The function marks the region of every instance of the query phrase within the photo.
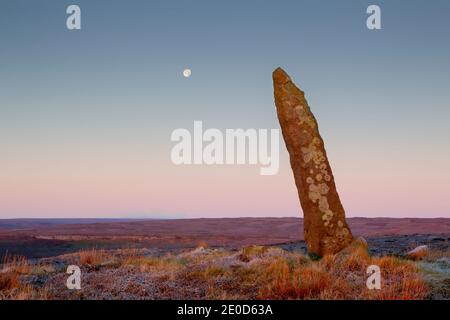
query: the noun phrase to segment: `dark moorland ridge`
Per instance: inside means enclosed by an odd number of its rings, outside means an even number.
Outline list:
[[[5,229],[13,229],[17,230],[22,229],[32,229],[36,228],[49,227],[66,224],[84,224],[99,223],[122,222],[128,222],[135,221],[135,219],[106,219],[84,218],[61,218],[49,219],[45,218],[41,219],[37,218],[28,219],[27,217],[23,219],[0,219],[0,230]]]
[[[298,240],[303,239],[303,219],[299,218],[213,218],[191,219],[173,219],[169,220],[155,219],[142,220],[118,219],[0,219],[0,237],[19,236],[29,236],[33,237],[61,239],[73,237],[92,237],[97,238],[146,237],[209,237],[244,238],[260,239]],[[450,218],[348,218],[353,234],[367,236],[426,234],[441,234],[450,232]]]
[[[236,247],[250,245],[262,245],[285,244],[303,242],[303,220],[299,218],[213,218],[207,219],[140,220],[88,219],[38,219],[0,220],[0,257],[6,253],[13,254],[21,254],[31,257],[53,256],[86,248],[150,247],[163,250],[171,250],[197,246],[201,241],[213,246]],[[367,238],[382,238],[389,242],[401,238],[405,246],[416,243],[422,243],[422,239],[413,235],[446,235],[444,239],[447,244],[447,235],[450,236],[450,219],[444,218],[429,219],[409,218],[394,219],[390,218],[349,218],[348,222],[355,236],[363,236]]]

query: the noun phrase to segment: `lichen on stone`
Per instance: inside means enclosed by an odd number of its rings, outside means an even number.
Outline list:
[[[327,212],[325,211],[329,210],[329,206],[328,199],[325,197],[321,197],[319,200],[319,210],[323,212]]]
[[[317,186],[319,193],[320,191],[320,194],[324,195],[328,193],[330,189],[326,183],[321,183]]]
[[[345,215],[335,187],[331,168],[328,162],[323,140],[320,135],[316,121],[301,90],[295,85],[287,74],[281,69],[276,69],[273,75],[275,101],[278,115],[287,147],[290,155],[291,163],[299,195],[305,218],[305,238],[308,244],[308,251],[320,254],[336,253],[351,241],[352,237],[345,220]]]
[[[297,115],[301,125],[305,123],[309,125],[313,129],[316,125],[315,121],[313,119],[306,111],[304,106],[300,104],[295,106],[294,111],[295,111]]]
[[[303,154],[303,159],[305,163],[308,163],[313,159],[316,152],[317,151],[315,146],[311,144],[307,147],[302,147],[301,150]]]
[[[314,203],[316,203],[321,197],[320,193],[318,191],[314,191],[310,190],[309,193],[309,199]],[[309,186],[316,186],[312,184],[312,185]]]
[[[334,213],[329,209],[327,210],[326,210],[324,214],[322,216],[322,220],[324,221],[324,225],[327,226],[329,225],[333,217]]]

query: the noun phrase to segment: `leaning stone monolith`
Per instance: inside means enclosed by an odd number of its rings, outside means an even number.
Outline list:
[[[345,212],[338,195],[330,165],[325,151],[324,144],[319,132],[317,122],[308,105],[303,93],[293,82],[283,69],[279,68],[273,72],[275,102],[284,140],[290,156],[290,161],[301,204],[304,214],[304,234],[309,253],[321,256],[337,253],[352,242],[353,237],[345,219]]]

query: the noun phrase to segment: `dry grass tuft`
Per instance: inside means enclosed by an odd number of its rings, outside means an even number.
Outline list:
[[[71,262],[79,259],[80,264],[86,266],[101,265],[102,268],[85,267],[83,270],[85,279],[91,279],[84,283],[83,292],[85,298],[105,297],[109,299],[126,297],[160,299],[381,299],[426,299],[429,291],[417,262],[391,256],[379,257],[371,257],[364,245],[353,245],[337,254],[324,256],[320,261],[315,261],[303,255],[285,251],[279,248],[256,246],[245,247],[239,250],[214,249],[201,247],[175,255],[156,256],[150,255],[148,250],[119,250],[115,251],[91,250],[84,251],[65,257]],[[68,296],[67,290],[58,289],[66,276],[59,274],[51,264],[46,263],[31,265],[25,259],[18,257],[9,257],[4,261],[0,274],[0,299],[74,298],[73,294]],[[381,290],[370,290],[365,286],[368,276],[366,272],[368,265],[378,265],[381,270]],[[54,284],[37,287],[23,280],[29,275],[43,277]]]
[[[362,246],[351,246],[340,253],[337,257],[337,265],[344,271],[361,272],[365,272],[368,265],[373,264],[370,261],[370,257],[366,248]]]
[[[20,277],[25,277],[32,274],[35,274],[38,270],[33,266],[29,262],[25,257],[5,255],[2,260],[2,264],[0,270],[0,300],[4,299],[19,300],[40,299],[44,299],[48,298],[46,289],[37,290],[30,285],[25,283],[24,284]]]
[[[205,241],[199,241],[199,243],[197,245],[198,249],[199,248],[207,249],[209,246],[207,242]]]
[[[269,277],[269,283],[260,292],[259,297],[263,299],[306,299],[319,294],[331,285],[331,279],[329,274],[320,269],[315,266],[308,266],[300,269],[295,267],[291,270],[287,261],[283,259],[278,259],[269,265],[267,276]]]
[[[267,252],[268,248],[263,246],[250,246],[242,248],[241,252],[239,256],[239,260],[243,262],[248,262],[255,258],[260,258]]]
[[[78,253],[79,257],[80,264],[83,265],[88,265],[95,266],[100,265],[104,262],[108,260],[109,256],[108,255],[104,250],[91,249],[89,250],[83,250]]]
[[[387,256],[389,257],[373,258],[371,263],[379,266],[382,272],[382,290],[376,290],[367,294],[366,296],[373,299],[388,300],[408,300],[425,299],[428,293],[429,288],[428,287],[420,275],[418,267],[413,262],[393,257]]]
[[[18,287],[20,283],[19,282],[18,276],[16,273],[12,272],[3,272],[5,273],[0,273],[0,291],[6,290],[10,290]]]
[[[32,269],[26,258],[19,256],[15,256],[5,255],[2,260],[2,267],[0,270],[0,291],[6,291],[15,289],[19,288],[21,284],[19,278],[20,275],[30,273]]]
[[[338,254],[326,256],[318,262],[311,261],[305,265],[296,263],[290,266],[284,258],[279,258],[273,261],[267,268],[268,283],[260,290],[259,298],[264,299],[396,299],[425,299],[428,293],[428,289],[420,274],[419,270],[412,262],[394,257],[370,258],[366,248],[362,246],[353,246]],[[382,286],[381,290],[369,290],[366,286],[367,275],[366,270],[369,265],[379,265],[381,272]]]
[[[5,255],[2,260],[2,271],[13,272],[13,273],[22,274],[26,274],[30,273],[32,268],[26,258],[21,256],[15,256]]]

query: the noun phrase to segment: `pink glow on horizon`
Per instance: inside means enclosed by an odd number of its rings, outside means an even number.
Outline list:
[[[262,216],[302,216],[301,210],[292,174],[285,149],[281,158],[279,174],[274,176],[259,176],[259,166],[174,166],[165,152],[161,151],[166,157],[155,158],[145,153],[142,157],[119,155],[102,150],[101,157],[86,157],[65,155],[45,158],[10,162],[6,164],[9,170],[1,172],[0,183],[0,218],[36,217],[209,217]],[[350,157],[348,153],[330,153],[338,191],[348,216],[386,217],[450,217],[450,200],[448,196],[450,173],[444,170],[446,158],[420,159],[409,160],[400,153],[396,155],[391,153],[389,158],[376,156],[376,149],[373,154],[360,154]],[[365,168],[378,168],[369,171]]]
[[[125,217],[129,216],[210,217],[257,216],[298,216],[302,215],[292,175],[286,161],[277,176],[259,176],[258,167],[189,167],[163,166],[156,172],[135,169],[119,172],[110,169],[90,174],[62,174],[22,177],[21,181],[10,180],[7,188],[0,184],[0,195],[2,218],[19,216],[26,217],[42,216],[49,217]],[[414,181],[408,174],[400,175],[388,181],[386,176],[375,173],[351,173],[343,171],[337,174],[338,191],[349,216],[430,217],[448,217],[450,210],[449,202],[446,193],[446,180],[431,176],[429,181]]]

